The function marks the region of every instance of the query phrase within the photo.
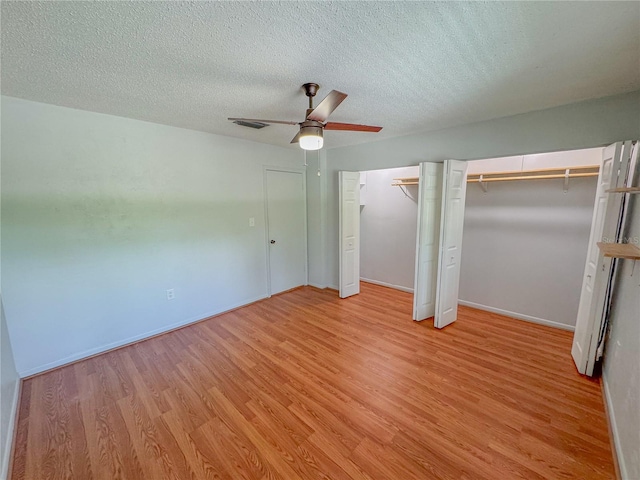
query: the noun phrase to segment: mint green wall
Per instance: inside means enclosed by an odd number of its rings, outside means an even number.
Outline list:
[[[18,371],[24,376],[262,298],[267,295],[263,165],[302,166],[301,151],[117,117],[2,97],[2,293]],[[168,302],[165,290],[174,289],[176,298]],[[249,217],[255,218],[255,227],[249,227]]]
[[[615,429],[614,434],[619,456],[619,462],[624,479],[640,479],[640,261],[622,260],[616,282],[616,294],[613,300],[610,324],[610,332],[606,345],[603,375],[604,387],[606,391],[610,415],[614,421]],[[631,201],[629,207],[629,229],[626,233],[627,241],[640,246],[640,195],[630,195]]]

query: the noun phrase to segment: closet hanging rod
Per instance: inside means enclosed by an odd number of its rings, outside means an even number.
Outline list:
[[[545,179],[566,178],[568,176],[564,174],[553,174],[551,175],[528,175],[504,177],[488,177],[488,179],[485,175],[482,179],[478,178],[468,178],[467,182],[469,183],[473,182],[478,183],[502,181],[525,180]],[[598,176],[598,172],[589,172],[585,173],[569,173],[568,178],[587,177]],[[484,174],[487,175],[492,175],[490,174]]]
[[[606,190],[604,190],[608,193],[629,193],[633,194],[640,193],[640,187],[621,187],[619,188],[614,188]]]
[[[515,171],[503,171],[483,173],[477,173],[469,174],[467,178],[467,183],[480,183],[500,181],[525,180],[548,179],[562,178],[565,179],[572,178],[597,176],[599,173],[599,165],[583,165],[585,166],[560,167]]]
[[[573,170],[599,170],[599,165],[575,165],[577,166],[572,166],[552,167],[536,169],[518,170],[512,170],[498,171],[478,173],[469,173],[469,175],[512,175],[528,173],[563,172],[568,169]]]

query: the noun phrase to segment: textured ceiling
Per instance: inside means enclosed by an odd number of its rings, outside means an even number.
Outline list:
[[[296,132],[296,126],[273,125],[258,131],[233,125],[225,119],[232,116],[302,121],[307,104],[300,84],[313,81],[321,84],[320,99],[333,88],[350,94],[330,119],[336,122],[366,123],[385,127],[380,133],[325,132],[325,145],[329,148],[547,108],[558,105],[640,89],[640,2],[469,2],[12,2],[2,1],[2,93],[11,96],[287,146]]]

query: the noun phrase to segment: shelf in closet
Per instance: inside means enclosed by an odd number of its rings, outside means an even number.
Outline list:
[[[467,177],[467,182],[470,183],[474,182],[479,183],[503,181],[526,180],[570,178],[589,177],[598,176],[599,172],[599,165],[583,165],[581,166],[570,166],[539,169],[511,171],[504,171],[481,173],[470,173]]]
[[[598,242],[597,244],[598,248],[602,251],[604,256],[608,257],[628,259],[636,260],[640,260],[640,248],[633,244],[611,243]]]
[[[481,183],[503,181],[526,180],[549,179],[561,179],[599,176],[599,165],[585,165],[583,166],[576,166],[552,168],[514,171],[505,171],[469,174],[467,178],[467,183]],[[418,177],[406,177],[402,178],[394,178],[393,186],[419,185],[419,181]],[[640,193],[640,188],[634,187],[628,190],[624,190],[632,193]]]
[[[606,192],[611,193],[629,193],[633,194],[640,193],[640,187],[620,187],[622,188],[617,188],[606,190]]]
[[[394,178],[394,183],[390,184],[393,186],[419,185],[419,178],[417,177],[402,177],[400,178]]]

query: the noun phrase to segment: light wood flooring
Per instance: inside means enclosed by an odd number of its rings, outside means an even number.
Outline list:
[[[411,294],[363,283],[361,295],[340,301],[336,292],[305,287],[184,328],[28,379],[23,384],[12,480],[34,479],[153,479],[395,479],[614,479],[613,465],[599,382],[578,375],[570,357],[571,333],[462,307],[458,322],[439,332],[429,322],[411,322]]]

